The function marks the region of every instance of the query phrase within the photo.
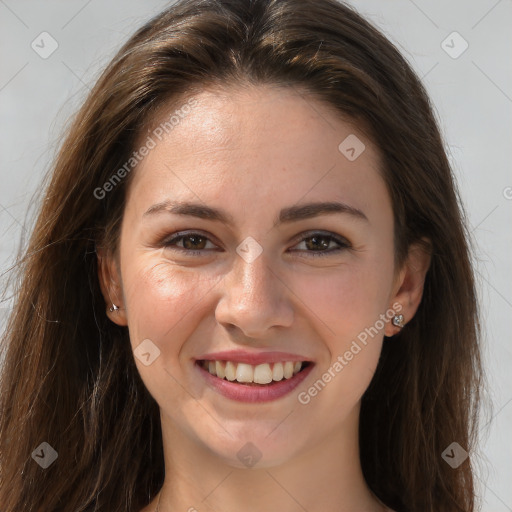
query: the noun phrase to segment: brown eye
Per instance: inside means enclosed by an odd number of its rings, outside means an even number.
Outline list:
[[[206,238],[200,235],[187,235],[181,237],[183,244],[184,248],[189,249],[205,249]]]
[[[310,236],[304,237],[299,244],[304,244],[306,249],[305,250],[308,256],[326,256],[331,255],[334,253],[338,253],[343,250],[351,247],[350,243],[344,238],[332,233],[315,232],[310,234]],[[338,246],[330,249],[333,243]]]
[[[167,248],[184,252],[195,255],[199,255],[207,249],[206,244],[210,241],[208,237],[200,233],[194,232],[187,233],[180,233],[163,242],[163,245]],[[182,242],[182,246],[178,245]]]

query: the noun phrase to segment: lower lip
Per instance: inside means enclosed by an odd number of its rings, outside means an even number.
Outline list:
[[[309,374],[315,364],[310,363],[304,370],[300,371],[291,378],[260,386],[251,386],[238,383],[234,381],[230,381],[216,377],[203,368],[196,361],[196,366],[208,384],[216,391],[226,397],[236,401],[255,403],[266,402],[278,399],[288,394],[296,388]]]

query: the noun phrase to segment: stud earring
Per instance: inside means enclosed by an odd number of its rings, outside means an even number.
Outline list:
[[[403,328],[405,324],[404,323],[404,316],[401,314],[397,314],[399,315],[395,315],[392,320],[392,324],[400,328]]]
[[[120,309],[117,305],[113,304],[112,305],[109,309],[110,312],[112,312],[116,311]]]

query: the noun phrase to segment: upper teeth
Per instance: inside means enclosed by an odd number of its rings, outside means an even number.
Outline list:
[[[222,379],[225,378],[230,381],[235,381],[243,383],[249,383],[266,384],[271,382],[290,378],[302,369],[302,362],[289,362],[265,363],[257,365],[253,365],[228,361],[203,361],[202,366],[212,374]]]

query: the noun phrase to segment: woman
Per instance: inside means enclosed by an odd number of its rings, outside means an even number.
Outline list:
[[[332,0],[182,0],[151,20],[128,41],[106,69],[79,112],[60,151],[20,273],[19,294],[5,335],[8,346],[2,378],[0,413],[0,501],[3,511],[173,511],[177,510],[386,511],[472,511],[476,509],[471,455],[474,445],[481,375],[478,314],[462,209],[431,106],[420,81],[390,42],[351,8]]]

